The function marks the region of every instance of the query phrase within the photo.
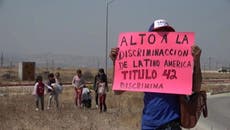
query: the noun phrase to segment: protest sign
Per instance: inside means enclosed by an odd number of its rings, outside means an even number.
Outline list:
[[[117,47],[119,48],[119,52],[115,61],[114,76],[113,86],[113,90],[122,90],[129,91],[148,92],[171,93],[178,94],[191,94],[192,90],[193,58],[191,54],[191,47],[194,43],[194,32],[132,32],[128,32],[126,33],[122,33],[120,34]]]

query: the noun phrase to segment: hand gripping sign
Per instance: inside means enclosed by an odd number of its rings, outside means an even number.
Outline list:
[[[191,47],[194,43],[194,33],[192,32],[132,32],[125,33],[121,33],[119,37],[118,44],[119,52],[115,61],[114,75],[113,90],[136,91],[141,92],[154,92],[163,93],[186,94],[191,94],[192,90],[193,57],[191,53]]]

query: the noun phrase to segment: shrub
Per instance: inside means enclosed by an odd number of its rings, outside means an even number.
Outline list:
[[[93,82],[94,78],[94,77],[91,71],[86,70],[83,74],[83,78],[87,81],[89,82]]]

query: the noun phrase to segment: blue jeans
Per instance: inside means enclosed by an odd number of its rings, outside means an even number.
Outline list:
[[[168,123],[163,125],[156,129],[157,130],[181,130],[180,124],[179,120],[175,120],[173,121],[172,121]]]
[[[36,95],[36,107],[39,108],[39,101],[41,104],[41,110],[44,110],[44,95],[38,96],[40,95]]]

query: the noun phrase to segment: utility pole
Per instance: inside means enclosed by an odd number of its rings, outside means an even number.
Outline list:
[[[205,62],[203,65],[203,71],[205,74],[206,67]]]
[[[216,60],[216,65],[215,69],[217,70],[219,66],[218,60],[217,62]]]
[[[106,0],[106,41],[105,54],[106,52],[105,57],[105,67],[106,73],[107,75],[108,67],[108,38],[109,40],[108,35],[108,20],[109,6],[114,0],[108,1],[110,0]]]
[[[97,62],[97,67],[99,70],[100,64],[99,58],[96,58]]]
[[[208,58],[209,66],[209,70],[211,70],[211,57]]]
[[[105,65],[106,75],[107,73],[107,64],[108,60],[107,62],[108,58],[107,60],[108,56],[108,3],[109,5],[108,0],[106,0],[106,47],[105,54],[106,52],[105,57]]]
[[[48,59],[46,59],[46,70],[48,73],[49,68]]]
[[[54,59],[52,59],[52,64],[51,62],[52,66],[52,70],[54,71],[55,70],[55,66]]]
[[[2,51],[1,56],[1,67],[3,67],[4,58],[3,53]]]

